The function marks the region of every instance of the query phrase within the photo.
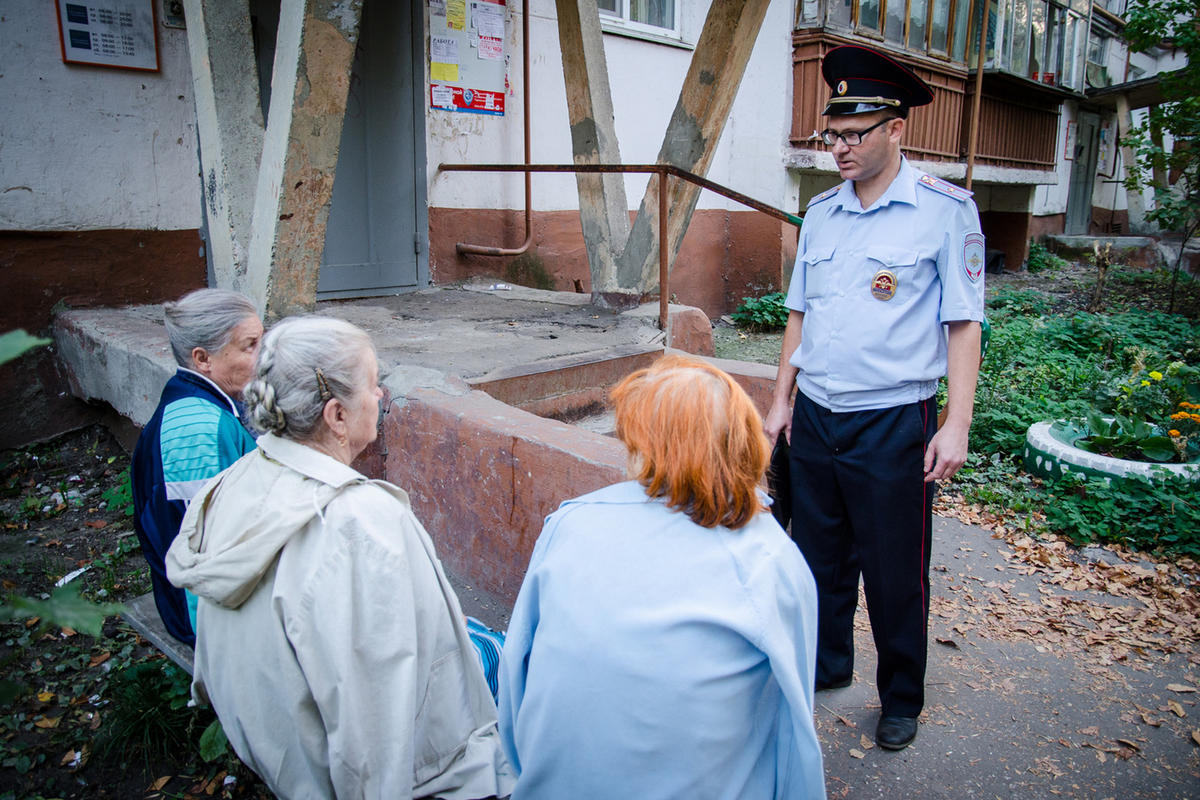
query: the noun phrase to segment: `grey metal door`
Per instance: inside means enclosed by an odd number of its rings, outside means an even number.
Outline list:
[[[318,287],[318,299],[393,294],[428,285],[427,237],[428,233],[425,181],[424,98],[420,85],[423,81],[422,3],[400,3],[389,0],[368,0],[364,6],[361,31],[352,74]]]
[[[1093,190],[1098,156],[1099,118],[1097,114],[1084,112],[1079,114],[1073,166],[1071,170],[1065,224],[1065,234],[1087,235],[1091,224]]]

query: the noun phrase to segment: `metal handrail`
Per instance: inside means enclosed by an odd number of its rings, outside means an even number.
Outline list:
[[[667,247],[667,177],[674,177],[687,181],[765,214],[798,227],[802,225],[803,217],[791,214],[671,164],[634,165],[612,164],[459,164],[441,163],[438,171],[457,172],[524,172],[528,183],[530,173],[613,173],[656,174],[659,180],[659,329],[666,332],[669,285]]]

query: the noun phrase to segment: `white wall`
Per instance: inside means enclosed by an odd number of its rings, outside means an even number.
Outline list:
[[[160,72],[152,73],[62,63],[55,4],[46,0],[3,0],[0,30],[0,230],[162,229],[167,230],[198,228],[201,222],[194,110],[185,30],[158,27]]]
[[[1041,216],[1065,213],[1068,199],[1070,175],[1075,162],[1071,160],[1065,160],[1063,156],[1065,148],[1068,124],[1077,120],[1078,104],[1074,101],[1065,101],[1061,108],[1055,147],[1055,167],[1056,183],[1036,185],[1032,213],[1036,216]]]
[[[768,203],[781,206],[789,195],[789,181],[782,162],[790,118],[791,42],[791,4],[785,0],[772,0],[708,175],[710,179]],[[426,113],[430,206],[454,208],[523,208],[523,180],[520,174],[437,174],[439,162],[518,163],[522,161],[520,0],[510,0],[508,16],[509,92],[504,118],[427,109]],[[690,62],[692,50],[613,34],[603,35],[622,163],[654,163]],[[530,0],[533,163],[572,163],[572,151],[553,0]],[[533,175],[534,207],[539,210],[572,210],[579,207],[574,175]],[[682,2],[683,39],[694,45],[699,38],[709,4]],[[648,178],[632,175],[626,179],[627,202],[632,210],[638,206]],[[703,208],[745,208],[705,191],[698,204]]]

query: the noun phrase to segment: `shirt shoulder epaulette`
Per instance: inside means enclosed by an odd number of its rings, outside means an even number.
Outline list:
[[[839,184],[813,197],[808,201],[807,206],[809,208],[837,194],[841,187],[841,185]]]
[[[918,184],[939,193],[957,200],[961,202],[965,201],[973,196],[973,192],[948,182],[927,174],[922,174],[918,179]]]

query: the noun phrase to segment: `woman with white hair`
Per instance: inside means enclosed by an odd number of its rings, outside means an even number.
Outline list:
[[[188,503],[204,483],[256,447],[253,436],[242,426],[240,396],[251,377],[263,330],[256,308],[246,297],[232,290],[205,288],[163,306],[166,328],[178,370],[164,387],[156,411],[139,436],[131,463],[131,482],[135,510],[134,525],[150,568],[156,606],[168,633],[188,645],[194,644],[194,600],[167,581],[163,559],[178,531]]]
[[[193,693],[197,700],[211,702],[236,753],[282,798],[478,798],[508,795],[513,782],[497,732],[495,707],[456,596],[404,491],[384,481],[370,480],[349,465],[376,436],[381,393],[375,351],[365,332],[342,320],[300,316],[278,324],[267,334],[246,396],[252,426],[264,431],[257,448],[207,485],[193,502],[167,559],[169,578],[200,596]]]

